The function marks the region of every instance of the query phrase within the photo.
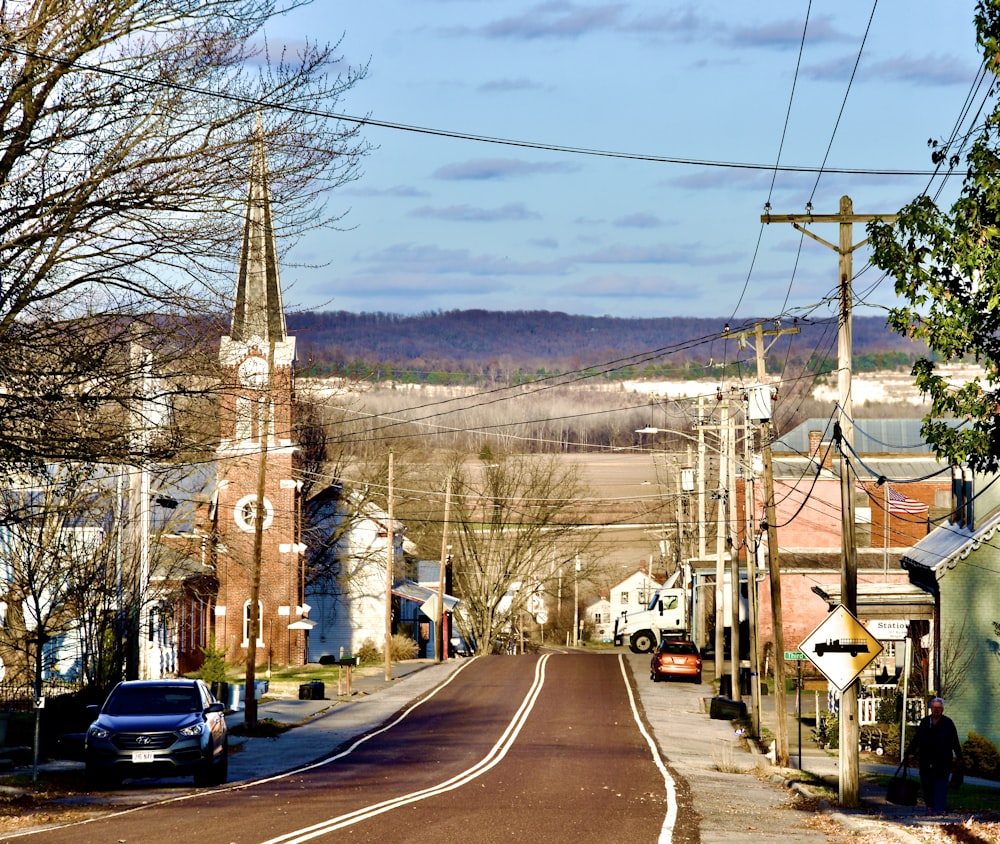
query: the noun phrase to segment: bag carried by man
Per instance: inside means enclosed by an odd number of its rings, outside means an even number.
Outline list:
[[[919,786],[916,780],[909,779],[907,766],[904,759],[887,785],[887,801],[896,805],[913,806],[917,804]]]

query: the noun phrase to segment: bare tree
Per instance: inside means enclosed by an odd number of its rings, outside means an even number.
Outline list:
[[[939,679],[940,687],[936,693],[944,699],[956,698],[967,681],[969,669],[976,655],[976,647],[968,632],[968,616],[963,616],[961,622],[950,626],[942,632],[940,652]]]
[[[185,550],[161,539],[173,529],[170,514],[157,518],[146,549],[139,546],[135,507],[128,506],[128,467],[59,462],[39,469],[7,466],[0,485],[0,561],[3,589],[0,600],[5,620],[0,625],[0,650],[8,679],[40,690],[43,679],[52,676],[103,689],[126,676],[130,662],[135,675],[140,640],[149,641],[156,632],[172,638],[167,608],[172,606],[186,578],[194,573]],[[156,471],[157,485],[167,474],[177,478],[179,470]],[[189,514],[197,503],[189,501],[183,503]],[[154,618],[156,607],[165,608],[161,618]],[[172,653],[172,642],[165,642],[166,651]],[[169,502],[175,510],[181,502]]]
[[[366,150],[358,123],[344,123],[331,116],[339,97],[365,76],[366,68],[341,68],[332,47],[306,44],[296,56],[270,56],[259,37],[267,20],[284,9],[272,0],[33,0],[0,2],[0,267],[0,378],[4,382],[0,418],[0,455],[14,458],[70,445],[73,415],[87,415],[97,404],[126,401],[128,368],[117,366],[118,379],[111,378],[102,345],[112,344],[138,315],[144,326],[143,345],[153,349],[155,337],[171,336],[188,361],[199,341],[191,319],[179,320],[176,315],[218,313],[231,287],[248,176],[250,137],[259,116],[266,135],[275,218],[286,243],[313,227],[335,225],[340,215],[326,211],[327,190],[357,178],[359,162]],[[33,406],[65,424],[40,441],[28,415]],[[107,441],[97,436],[85,439],[78,452]],[[23,349],[45,349],[44,355],[24,356]]]
[[[574,471],[560,464],[558,457],[537,457],[498,454],[487,448],[480,453],[480,466],[455,466],[454,475],[453,521],[457,546],[453,565],[456,591],[464,604],[458,621],[466,638],[474,643],[478,652],[490,652],[499,636],[520,628],[521,615],[532,611],[532,596],[548,591],[560,565],[573,569],[577,555],[587,556],[590,535],[579,530],[579,500],[585,493]]]

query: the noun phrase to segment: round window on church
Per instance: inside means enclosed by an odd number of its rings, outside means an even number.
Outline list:
[[[234,516],[236,523],[240,529],[246,532],[254,532],[257,518],[257,495],[246,495],[236,503],[234,510]],[[265,496],[263,503],[264,518],[262,529],[265,530],[269,528],[273,520],[274,510],[269,500]]]

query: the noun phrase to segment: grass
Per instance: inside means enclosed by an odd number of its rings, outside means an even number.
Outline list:
[[[949,790],[948,801],[948,807],[950,811],[965,813],[980,813],[988,811],[995,811],[1000,797],[1000,788],[972,784],[965,782],[958,790]],[[872,774],[865,777],[867,781],[886,787],[891,776],[887,775]]]

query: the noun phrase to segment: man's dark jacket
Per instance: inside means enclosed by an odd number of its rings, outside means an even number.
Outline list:
[[[921,774],[927,773],[939,776],[947,775],[951,771],[953,753],[960,761],[962,757],[962,749],[954,722],[942,713],[937,724],[933,724],[931,715],[924,717],[917,726],[915,734],[906,751],[906,756],[918,755]]]

